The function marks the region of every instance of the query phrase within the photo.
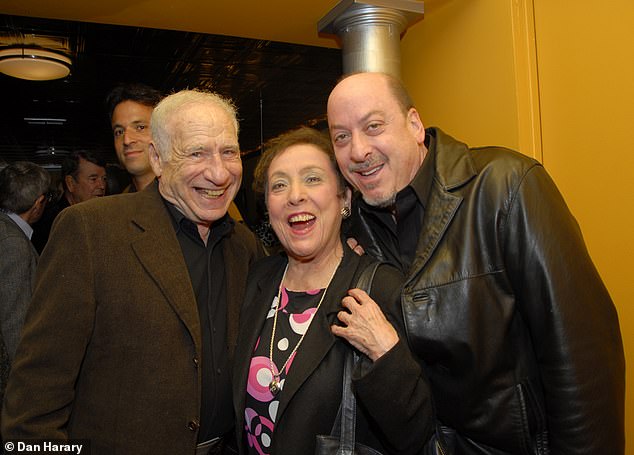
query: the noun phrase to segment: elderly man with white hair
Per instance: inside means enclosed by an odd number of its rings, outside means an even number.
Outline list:
[[[151,163],[158,180],[141,191],[93,200],[68,208],[59,216],[42,259],[37,284],[9,382],[2,420],[2,431],[4,438],[90,439],[91,454],[221,454],[233,428],[230,375],[231,358],[236,341],[237,319],[249,265],[262,251],[249,229],[227,216],[227,209],[240,187],[242,172],[235,108],[229,101],[213,93],[186,90],[165,97],[152,114],[153,141],[150,146]]]

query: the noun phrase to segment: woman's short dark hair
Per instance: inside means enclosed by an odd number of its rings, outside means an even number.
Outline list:
[[[259,193],[266,194],[266,189],[268,182],[268,171],[273,160],[284,151],[290,147],[295,145],[306,144],[313,145],[324,152],[328,157],[335,172],[338,178],[338,183],[340,194],[347,188],[347,184],[337,165],[336,159],[330,138],[326,132],[322,132],[310,127],[303,126],[282,134],[270,140],[265,144],[263,153],[255,169],[253,179],[253,189]]]

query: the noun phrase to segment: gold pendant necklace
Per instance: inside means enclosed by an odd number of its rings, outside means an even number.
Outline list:
[[[273,350],[278,314],[280,306],[283,283],[288,269],[288,262],[279,285],[275,309],[273,325],[269,350],[269,354],[270,370],[272,375],[272,379],[268,386],[271,393],[275,396],[281,391],[280,375],[296,352],[301,344],[308,330],[308,326],[280,369],[276,371],[273,359]],[[329,279],[328,283],[322,294],[310,323],[312,323],[323,301],[332,280],[338,268],[338,263]]]

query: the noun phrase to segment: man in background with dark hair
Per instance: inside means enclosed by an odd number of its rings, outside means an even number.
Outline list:
[[[30,162],[16,162],[2,167],[0,171],[0,266],[0,348],[0,404],[2,401],[7,378],[20,336],[26,311],[31,297],[35,277],[38,254],[29,240],[33,232],[31,225],[41,217],[48,198],[48,190],[51,176],[42,167]]]
[[[47,207],[40,221],[33,226],[34,232],[31,240],[40,254],[48,240],[49,234],[54,220],[61,211],[67,207],[96,197],[106,196],[106,170],[104,161],[88,151],[76,151],[63,161],[62,166],[61,178],[63,186],[63,195],[55,202]]]
[[[150,165],[148,152],[151,139],[150,117],[154,108],[162,98],[160,92],[146,85],[135,83],[118,85],[109,94],[106,99],[106,103],[113,133],[115,150],[120,163],[130,175],[132,180],[131,184],[126,187],[123,192],[133,192],[140,191],[153,181],[155,176]]]

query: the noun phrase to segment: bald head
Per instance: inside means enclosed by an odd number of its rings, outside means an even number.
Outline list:
[[[378,84],[382,85],[400,106],[404,113],[415,106],[406,88],[399,79],[387,73],[373,72],[362,72],[360,73],[353,73],[342,77],[331,94],[333,94],[340,90],[346,90],[352,87],[357,87],[361,88],[369,85]]]
[[[419,116],[407,92],[398,79],[383,73],[358,73],[349,76],[340,81],[330,94],[328,101],[328,116],[329,130],[339,167],[348,181],[361,192],[365,201],[372,205],[385,207],[393,205],[397,193],[411,182],[423,161],[427,150],[424,145],[425,131]]]

